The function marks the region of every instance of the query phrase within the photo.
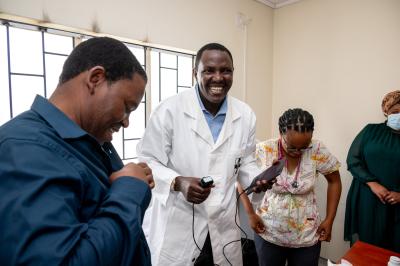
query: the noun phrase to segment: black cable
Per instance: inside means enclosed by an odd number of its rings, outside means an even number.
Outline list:
[[[246,232],[240,226],[237,222],[237,217],[239,205],[238,203],[241,195],[247,191],[245,190],[244,189],[237,197],[236,202],[235,219],[235,223],[236,225],[244,235],[245,239],[244,244],[243,242],[242,248],[243,250],[243,246],[247,243],[248,238]],[[225,253],[225,248],[229,245],[235,242],[237,242],[241,241],[241,237],[239,240],[234,240],[230,242],[229,242],[223,246],[223,254],[228,263],[232,266],[232,264],[227,257]]]
[[[202,248],[201,250],[195,239],[194,232],[194,202],[192,205],[192,215],[193,213],[192,220],[192,235],[194,242],[198,249],[199,249],[200,253],[202,252]]]
[[[192,215],[193,213],[192,220],[192,236],[195,244],[198,249],[199,249],[201,255],[202,249],[201,250],[195,239],[194,232],[194,202],[192,205]],[[214,263],[214,266],[219,266],[219,265]]]

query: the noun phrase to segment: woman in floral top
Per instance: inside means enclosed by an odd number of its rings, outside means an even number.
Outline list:
[[[241,197],[249,217],[250,225],[258,235],[255,235],[255,242],[260,266],[264,265],[285,266],[287,261],[289,266],[298,265],[318,265],[321,241],[330,241],[332,227],[341,193],[341,184],[339,171],[340,165],[338,161],[321,142],[312,138],[314,123],[312,115],[306,111],[298,108],[287,110],[279,119],[280,138],[268,140],[257,144],[256,156],[259,163],[266,168],[270,167],[276,160],[284,158],[286,162],[282,172],[276,179],[271,189],[266,192],[261,204],[256,204],[256,211],[254,211],[245,193]],[[324,175],[328,182],[327,199],[327,209],[325,219],[321,222],[316,202],[316,196],[314,190],[315,183],[319,174]]]

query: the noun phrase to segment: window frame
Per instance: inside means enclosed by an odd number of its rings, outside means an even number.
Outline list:
[[[180,88],[191,88],[194,84],[194,78],[192,73],[192,82],[191,86],[180,86],[179,81],[179,56],[189,57],[192,61],[192,68],[194,67],[195,57],[195,52],[166,46],[143,42],[126,38],[117,37],[112,35],[92,32],[40,21],[1,13],[0,16],[0,24],[6,27],[6,35],[8,79],[9,113],[10,120],[14,117],[13,108],[13,94],[12,77],[17,75],[39,77],[43,78],[43,97],[49,98],[48,92],[46,66],[46,55],[65,56],[66,58],[69,54],[58,53],[46,51],[45,36],[46,33],[70,37],[72,38],[72,49],[86,38],[105,36],[114,38],[119,40],[128,46],[143,48],[143,55],[144,61],[142,65],[144,68],[149,78],[147,83],[145,96],[141,102],[144,104],[144,129],[146,128],[148,119],[149,119],[153,104],[151,94],[152,88],[151,69],[152,71],[151,60],[151,52],[157,52],[159,57],[158,65],[159,69],[158,77],[159,99],[158,104],[162,98],[161,83],[161,69],[170,69],[161,66],[161,57],[163,53],[176,55],[176,68],[172,68],[176,73],[176,93],[178,93]],[[10,27],[36,31],[41,32],[42,56],[42,64],[43,70],[42,74],[22,73],[12,72],[11,65],[10,38]],[[137,157],[127,157],[125,150],[125,141],[136,141],[141,139],[141,137],[125,138],[125,130],[123,127],[122,132],[122,150],[118,153],[124,162],[136,161]]]

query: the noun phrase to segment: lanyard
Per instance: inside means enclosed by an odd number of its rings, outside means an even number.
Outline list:
[[[296,167],[296,171],[295,175],[294,180],[291,184],[291,185],[293,188],[297,188],[298,186],[298,182],[297,182],[299,174],[300,174],[300,169],[302,157],[302,155],[301,155]],[[284,156],[284,151],[282,145],[281,139],[279,139],[278,144],[278,160],[282,159]],[[286,170],[288,173],[288,160],[286,160],[285,163]]]

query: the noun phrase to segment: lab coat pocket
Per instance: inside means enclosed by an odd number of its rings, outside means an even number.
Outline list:
[[[171,264],[180,260],[185,257],[185,252],[189,252],[186,250],[192,245],[185,245],[185,241],[192,241],[192,212],[191,207],[190,209],[191,204],[185,203],[181,198],[176,200],[182,200],[176,202],[175,206],[171,207],[172,209],[168,216],[167,223],[167,227],[165,231],[165,234],[161,242],[162,247],[160,256],[161,256],[159,265],[166,265]],[[201,222],[198,219],[197,223]]]
[[[225,172],[226,180],[227,180],[226,185],[228,186],[232,183],[236,182],[239,172],[241,165],[243,162],[243,154],[241,150],[235,150],[237,151],[232,151],[226,154],[225,160],[226,164]]]
[[[241,158],[241,151],[241,150],[224,153],[211,154],[210,157],[208,171],[208,175],[212,177],[214,181],[214,186],[211,191],[210,195],[207,200],[207,204],[210,206],[216,206],[220,205],[229,188],[236,180],[237,175],[239,171],[240,164]]]

